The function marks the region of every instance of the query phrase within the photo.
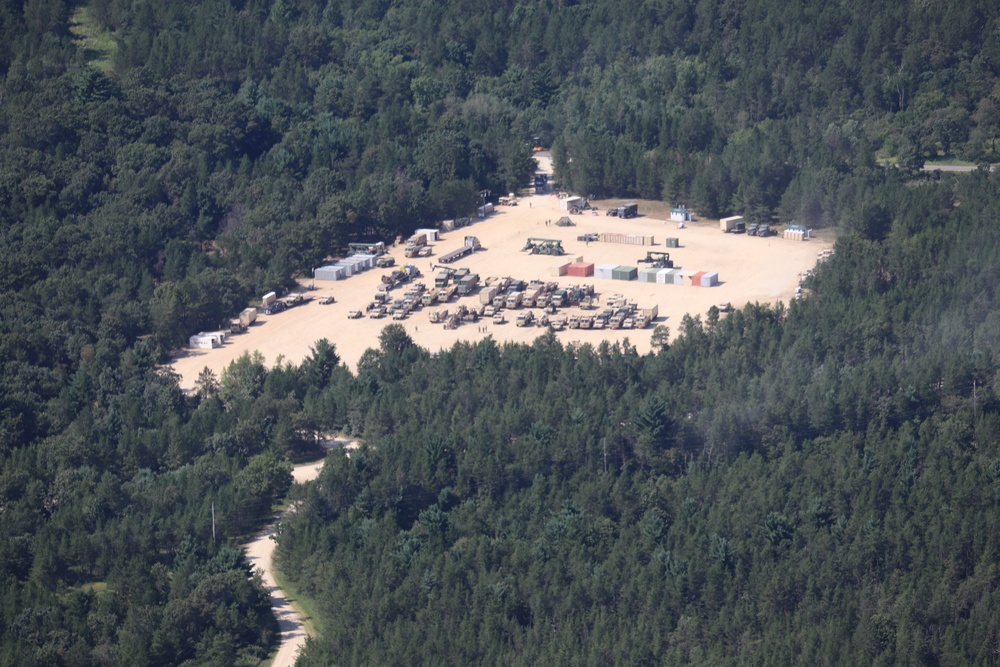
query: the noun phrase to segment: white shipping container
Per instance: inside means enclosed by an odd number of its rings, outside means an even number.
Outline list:
[[[600,264],[595,266],[594,274],[596,278],[607,279],[613,279],[613,271],[619,266],[616,264],[609,264]]]
[[[341,280],[347,277],[346,269],[338,264],[317,268],[314,273],[314,280],[329,281]]]
[[[229,332],[219,331],[214,332],[202,332],[198,334],[199,336],[208,337],[215,341],[217,344],[217,346],[221,346],[229,335]]]
[[[639,282],[648,283],[657,283],[657,275],[661,269],[649,268],[644,268],[638,272],[638,278]]]
[[[195,349],[211,349],[217,346],[212,338],[203,336],[197,334],[189,337],[189,347]]]
[[[717,272],[707,272],[701,276],[701,281],[700,286],[705,287],[710,287],[718,285],[718,279],[719,277]]]

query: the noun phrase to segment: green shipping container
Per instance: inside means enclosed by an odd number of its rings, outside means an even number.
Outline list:
[[[621,265],[612,270],[612,279],[616,280],[631,281],[636,280],[638,273],[638,271],[636,267]]]

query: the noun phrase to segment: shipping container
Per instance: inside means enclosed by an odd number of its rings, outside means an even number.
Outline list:
[[[644,283],[657,283],[657,275],[662,269],[650,268],[644,268],[638,272],[638,281]]]
[[[684,285],[687,278],[693,274],[693,272],[686,270],[680,269],[676,270],[672,277],[675,285]]]
[[[427,228],[416,229],[416,233],[421,233],[426,234],[427,241],[431,241],[436,242],[440,240],[440,233],[439,229]]]
[[[703,271],[699,271],[690,276],[691,278],[691,282],[692,286],[701,286],[701,277],[707,272]]]
[[[718,285],[719,277],[717,272],[705,272],[701,277],[700,285],[703,287],[710,287]]]
[[[636,280],[638,273],[638,271],[636,267],[621,265],[612,270],[612,279],[616,280],[631,281]]]
[[[594,274],[596,278],[605,279],[613,279],[613,271],[619,266],[615,264],[599,264],[601,265],[596,265]]]
[[[567,268],[567,275],[574,277],[588,277],[594,275],[594,264],[581,261],[577,261],[570,264]]]
[[[277,298],[276,293],[272,291],[266,294],[262,298],[262,305],[265,307],[269,306],[275,302]]]
[[[346,269],[338,265],[329,265],[327,266],[317,268],[314,272],[314,279],[320,281],[330,281],[341,280],[347,277]]]
[[[213,338],[199,334],[189,337],[189,347],[195,349],[211,349],[219,346],[214,338]]]
[[[666,247],[671,248],[679,248],[679,239],[675,237],[667,237],[666,240]]]

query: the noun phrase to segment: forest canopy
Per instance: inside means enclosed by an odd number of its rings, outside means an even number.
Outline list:
[[[928,159],[994,163],[1000,118],[1000,22],[988,2],[897,4],[637,1],[479,2],[268,0],[157,2],[10,0],[0,6],[0,417],[0,664],[256,664],[274,642],[267,597],[236,545],[289,488],[288,463],[313,453],[318,434],[337,428],[362,437],[369,446],[353,459],[335,457],[281,538],[284,567],[317,599],[343,601],[328,627],[306,661],[409,662],[413,636],[433,662],[454,638],[454,661],[678,661],[987,663],[995,645],[993,516],[997,497],[995,239],[997,181],[985,168],[960,178],[915,176]],[[840,227],[837,253],[813,277],[803,301],[679,323],[677,341],[653,357],[627,347],[571,348],[545,336],[532,346],[463,345],[433,359],[393,328],[350,374],[325,340],[302,362],[269,368],[250,354],[188,396],[160,364],[191,332],[212,326],[358,240],[385,239],[470,212],[485,193],[509,192],[527,183],[534,145],[550,147],[561,186],[584,195],[652,198],[685,204],[706,217],[735,211],[756,219]]]

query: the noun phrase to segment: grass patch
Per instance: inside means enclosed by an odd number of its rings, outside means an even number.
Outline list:
[[[88,63],[102,71],[110,71],[113,67],[113,61],[118,49],[112,32],[101,28],[93,17],[89,7],[81,6],[72,14],[70,22],[70,31],[85,53]]]
[[[976,163],[955,158],[940,159],[928,160],[924,163],[926,167],[943,166],[956,166],[973,167],[977,166]]]
[[[106,581],[100,581],[98,582],[92,582],[84,583],[79,586],[79,590],[95,594],[95,596],[100,597],[107,595],[111,592]]]

